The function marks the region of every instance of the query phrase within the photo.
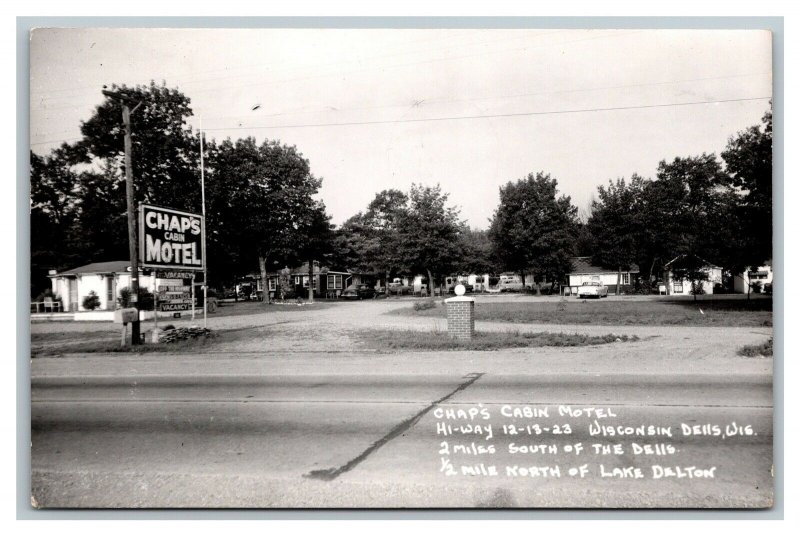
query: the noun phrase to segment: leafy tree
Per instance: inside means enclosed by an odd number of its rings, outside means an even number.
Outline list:
[[[294,147],[286,146],[277,141],[266,140],[259,146],[252,137],[235,141],[228,139],[214,147],[209,156],[209,165],[214,171],[208,175],[216,198],[214,203],[216,242],[221,247],[238,252],[240,262],[239,269],[246,265],[240,261],[258,262],[264,288],[268,288],[267,273],[289,264],[299,264],[316,247],[311,234],[320,230],[320,210],[325,210],[313,197],[319,190],[322,181],[311,174],[308,161]]]
[[[753,126],[729,139],[726,149],[720,154],[726,165],[726,170],[730,176],[732,186],[742,193],[742,199],[736,214],[740,224],[739,235],[743,242],[737,249],[740,253],[737,272],[749,266],[756,267],[762,265],[772,257],[772,113],[770,109],[762,118],[762,124]]]
[[[398,256],[404,266],[408,267],[411,271],[428,273],[428,292],[432,295],[436,277],[452,272],[458,263],[460,251],[460,236],[464,225],[459,219],[459,212],[457,208],[447,206],[448,194],[442,192],[439,184],[433,187],[413,184],[409,193],[407,210],[398,211],[399,242],[397,246]]]
[[[314,260],[320,261],[329,257],[333,250],[334,229],[330,222],[330,217],[326,212],[324,203],[318,202],[305,215],[305,220],[300,223],[298,231],[299,241],[297,249],[297,254],[308,261],[308,274],[310,283],[314,281]],[[309,300],[313,302],[313,284],[309,283]]]
[[[699,156],[676,158],[672,162],[660,161],[657,171],[656,180],[648,182],[642,190],[644,201],[641,220],[642,230],[640,264],[649,264],[651,274],[658,267],[679,255],[685,255],[708,259],[717,257],[716,249],[726,231],[718,225],[722,208],[729,192],[728,179],[715,155],[705,153]]]
[[[402,225],[408,225],[409,207],[409,196],[400,190],[394,189],[380,191],[368,206],[363,218],[363,229],[364,261],[376,271],[384,273],[387,286],[390,274],[409,268],[407,258],[402,254],[401,243],[404,239],[405,230]]]
[[[178,90],[152,82],[148,85],[129,86],[112,84],[112,90],[126,95],[142,104],[131,116],[132,170],[135,181],[135,203],[149,202],[194,211],[200,210],[199,142],[187,123],[187,119],[193,115],[190,105],[190,99]],[[84,163],[91,164],[101,160],[109,167],[108,179],[124,182],[124,128],[121,120],[122,106],[119,101],[105,96],[104,101],[98,106],[90,119],[81,124],[82,140],[74,147]]]
[[[577,226],[577,209],[572,205],[569,196],[557,196],[557,180],[540,171],[537,175],[531,174],[515,183],[510,182],[500,188],[500,203],[494,214],[489,231],[495,254],[505,269],[519,273],[525,284],[525,272],[532,272],[537,282],[546,279],[554,282],[562,280],[571,268],[570,256],[573,250]]]
[[[35,296],[43,289],[49,287],[47,276],[49,268],[64,269],[74,262],[80,262],[80,258],[67,247],[67,235],[75,219],[75,198],[73,190],[77,181],[77,174],[72,171],[67,147],[61,146],[45,158],[30,152],[30,173],[31,189],[30,194],[31,254],[31,297]]]
[[[593,201],[591,214],[586,225],[586,230],[590,236],[592,245],[591,254],[593,264],[603,267],[617,270],[617,281],[616,290],[618,294],[621,281],[621,272],[629,270],[638,261],[643,243],[642,228],[642,219],[644,211],[644,199],[642,193],[646,182],[639,176],[634,174],[628,182],[621,178],[615,182],[609,181],[609,185],[598,187],[598,199]]]
[[[361,211],[347,220],[335,231],[330,256],[331,265],[340,269],[361,272],[376,272],[380,269],[372,264],[376,260],[374,253],[380,246],[376,231],[370,225],[369,221]]]
[[[462,274],[492,274],[498,271],[496,259],[493,254],[492,243],[490,239],[488,230],[473,229],[466,226],[462,229],[460,249],[461,247],[460,261],[457,267],[457,271]]]

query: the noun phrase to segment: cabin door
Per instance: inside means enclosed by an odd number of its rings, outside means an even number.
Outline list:
[[[68,278],[69,300],[69,311],[78,311],[78,299],[77,278]]]

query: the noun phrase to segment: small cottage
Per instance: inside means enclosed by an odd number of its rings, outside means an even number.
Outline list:
[[[617,270],[608,269],[592,264],[591,257],[586,256],[584,257],[575,257],[571,259],[572,265],[572,269],[567,275],[567,284],[563,290],[563,293],[568,295],[577,293],[577,289],[585,282],[599,282],[608,287],[609,294],[620,293],[628,293],[632,292],[635,281],[639,274],[639,267],[635,265],[631,266],[629,270],[623,270],[619,275]],[[620,278],[619,285],[619,289],[617,289],[618,279],[618,274]]]
[[[371,275],[329,269],[314,261],[313,268],[313,276],[309,279],[309,268],[308,263],[292,269],[286,268],[280,271],[267,274],[268,290],[270,299],[280,298],[280,282],[281,278],[288,282],[289,287],[295,296],[308,297],[309,284],[312,288],[314,296],[320,298],[337,298],[348,286],[373,283]]]
[[[754,269],[749,268],[742,273],[733,275],[733,280],[734,292],[740,293],[757,292],[763,292],[766,285],[771,285],[773,280],[773,273],[770,260],[766,265]]]
[[[119,295],[119,290],[131,286],[131,270],[129,261],[110,261],[94,263],[61,272],[52,271],[48,276],[51,281],[51,288],[53,293],[61,298],[64,312],[86,311],[82,302],[92,291],[98,296],[100,304],[97,310],[113,311],[117,306],[117,299]],[[139,269],[139,286],[153,292],[154,288],[153,276],[149,270]]]
[[[699,257],[686,255],[679,255],[664,265],[664,279],[667,295],[692,295],[692,281],[685,277],[680,277],[676,275],[686,271],[687,267],[695,267],[694,269],[703,274],[703,279],[696,281],[699,288],[699,294],[713,294],[715,285],[722,285],[722,268]]]

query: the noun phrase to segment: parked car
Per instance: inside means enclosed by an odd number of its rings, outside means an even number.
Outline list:
[[[368,285],[358,285],[356,286],[351,286],[344,290],[340,296],[341,299],[349,300],[347,299],[357,300],[370,299],[376,297],[376,290]]]
[[[401,295],[405,295],[410,293],[412,289],[410,286],[403,284],[399,278],[395,278],[394,282],[389,282],[386,290],[387,294]]]
[[[578,298],[600,298],[608,296],[608,287],[599,282],[595,281],[585,282],[578,288]]]

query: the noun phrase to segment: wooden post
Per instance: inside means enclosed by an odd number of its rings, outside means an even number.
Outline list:
[[[134,100],[126,94],[107,90],[101,92],[106,96],[119,101],[122,106],[122,116],[124,128],[124,154],[126,185],[127,216],[128,222],[129,252],[131,267],[131,289],[133,306],[138,309],[138,293],[139,289],[138,270],[138,256],[135,213],[134,186],[132,172],[132,149],[130,116],[140,107],[141,101],[136,104],[132,110],[128,107]],[[132,344],[141,344],[139,318],[137,313],[136,319],[132,322],[131,335]]]
[[[129,251],[131,270],[131,300],[135,308],[139,309],[139,293],[138,260],[137,242],[134,205],[134,186],[132,174],[132,149],[130,115],[129,105],[123,102],[124,144],[127,208]],[[140,322],[137,312],[137,318],[132,322],[131,331],[131,345],[140,344]]]

